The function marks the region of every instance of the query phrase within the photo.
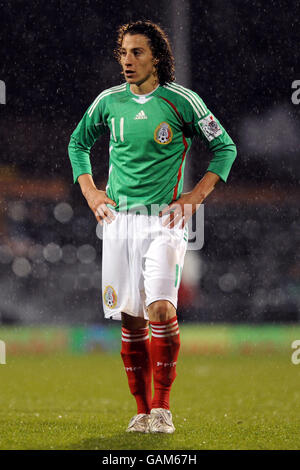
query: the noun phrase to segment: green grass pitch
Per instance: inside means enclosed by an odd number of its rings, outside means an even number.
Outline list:
[[[171,406],[176,432],[172,435],[133,435],[125,432],[129,420],[136,411],[134,399],[129,393],[125,374],[119,354],[94,353],[83,355],[62,354],[19,357],[11,357],[6,365],[0,365],[0,449],[103,449],[107,450],[130,449],[162,450],[205,449],[300,449],[300,367],[291,363],[289,353],[254,353],[250,355],[228,354],[222,356],[212,355],[181,355],[177,367],[177,377],[174,383],[171,398]]]

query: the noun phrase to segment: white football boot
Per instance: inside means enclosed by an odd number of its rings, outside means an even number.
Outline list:
[[[141,413],[136,415],[130,420],[130,421],[128,426],[126,432],[132,432],[149,433],[149,421],[150,415]]]
[[[169,410],[161,408],[153,408],[150,413],[149,427],[150,433],[173,433],[175,430],[175,428],[172,421],[172,414]]]

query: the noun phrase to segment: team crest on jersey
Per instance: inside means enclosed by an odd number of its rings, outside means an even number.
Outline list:
[[[208,141],[210,141],[222,134],[222,131],[219,125],[212,114],[211,114],[206,117],[200,120],[198,123]]]
[[[109,308],[115,308],[117,304],[117,295],[113,287],[109,285],[105,288],[103,296],[105,305]]]
[[[173,134],[171,128],[169,124],[165,122],[163,122],[159,124],[155,130],[154,134],[154,138],[157,143],[165,145],[165,144],[169,144],[172,140]]]

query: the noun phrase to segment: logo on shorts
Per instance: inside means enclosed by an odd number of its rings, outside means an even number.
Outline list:
[[[103,296],[105,305],[109,308],[115,308],[117,304],[117,295],[113,287],[109,285],[105,288]]]
[[[157,127],[154,132],[154,138],[157,143],[165,145],[165,144],[169,144],[172,140],[173,134],[171,128],[169,124],[165,122],[161,122]]]

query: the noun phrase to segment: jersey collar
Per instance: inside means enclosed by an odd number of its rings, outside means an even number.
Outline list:
[[[157,93],[160,87],[160,85],[159,85],[153,90],[149,93],[145,94],[142,95],[133,93],[130,89],[130,85],[128,82],[126,85],[127,92],[131,97],[133,100],[139,103],[143,104],[151,100],[153,96]]]

